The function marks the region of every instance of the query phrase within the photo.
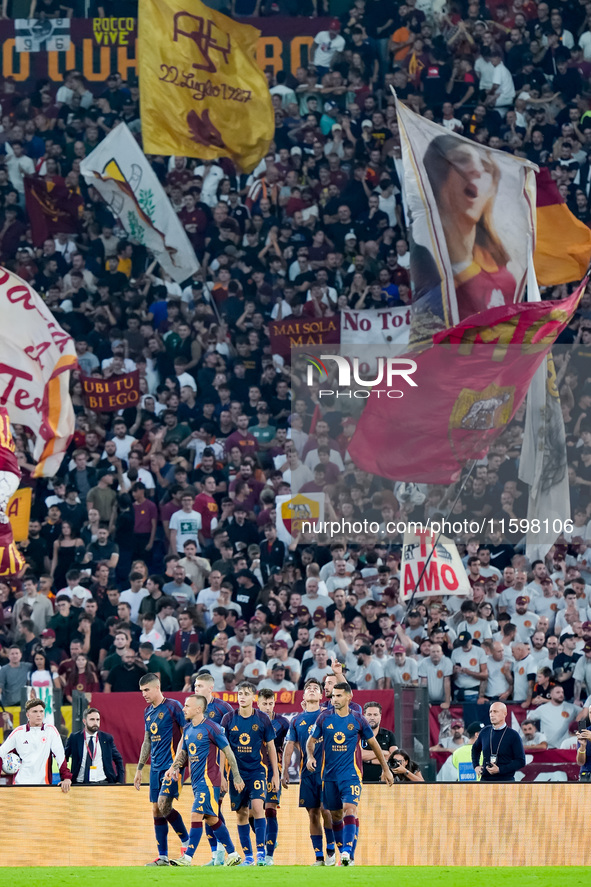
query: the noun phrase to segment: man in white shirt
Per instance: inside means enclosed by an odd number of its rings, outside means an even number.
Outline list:
[[[340,34],[341,25],[338,19],[333,19],[330,23],[328,30],[319,32],[315,35],[310,54],[310,63],[314,65],[317,69],[321,78],[330,68],[336,56],[344,51],[345,47],[345,40]]]
[[[225,655],[224,650],[219,647],[212,647],[211,660],[205,668],[214,678],[213,692],[223,692],[224,686],[223,675],[227,673],[232,673],[233,669],[225,665]]]
[[[487,655],[482,648],[473,644],[472,637],[469,632],[463,632],[458,635],[456,646],[451,655],[455,686],[455,697],[460,701],[476,701],[480,694],[479,690],[481,683],[488,679],[487,664]]]
[[[549,748],[559,748],[563,740],[567,737],[570,724],[580,711],[580,707],[564,701],[564,689],[558,685],[550,691],[550,701],[540,706],[536,709],[528,712],[528,719],[539,722],[541,731],[547,738]]]
[[[171,517],[169,523],[171,553],[184,554],[184,543],[189,540],[195,543],[200,552],[204,543],[201,532],[202,526],[202,515],[193,509],[194,495],[186,492],[181,499],[181,510],[174,513]]]
[[[31,158],[24,154],[24,145],[19,139],[11,143],[6,142],[6,166],[11,184],[24,199],[24,176],[35,174],[35,166],[34,162]]]
[[[119,602],[128,604],[131,610],[130,618],[132,622],[138,623],[139,608],[143,599],[149,596],[149,591],[143,587],[143,573],[135,572],[130,575],[130,587],[120,594]]]
[[[258,689],[269,689],[275,692],[278,692],[282,690],[295,691],[297,685],[285,679],[285,668],[281,663],[276,662],[271,672],[271,676],[262,680],[258,686]]]
[[[51,757],[54,757],[58,766],[61,781],[59,785],[65,794],[70,790],[72,779],[66,760],[61,738],[56,728],[48,724],[44,724],[45,705],[40,699],[29,699],[25,706],[27,722],[13,730],[0,747],[0,773],[2,769],[2,761],[12,752],[20,757],[21,765],[14,779],[14,785],[48,785],[48,767]]]
[[[443,655],[442,647],[438,644],[431,644],[429,656],[421,661],[418,665],[418,675],[421,686],[427,686],[429,702],[431,704],[439,704],[444,708],[449,708],[451,699],[451,678],[453,667],[451,660]]]
[[[531,704],[532,692],[537,670],[536,663],[529,657],[529,645],[521,643],[514,643],[512,646],[513,660],[511,664],[511,670],[513,686],[512,699],[513,703],[521,703],[522,707],[527,708]]]
[[[115,419],[113,426],[113,436],[112,440],[115,444],[116,449],[115,452],[116,457],[127,462],[132,445],[136,442],[136,438],[128,434],[126,422],[122,419]],[[108,456],[104,451],[102,457],[104,459]]]
[[[517,639],[524,643],[529,643],[531,637],[534,633],[536,629],[538,619],[536,613],[528,609],[529,605],[529,597],[524,595],[517,598],[515,602],[515,612],[511,618],[512,623],[517,627]]]
[[[548,746],[548,742],[546,736],[542,733],[537,731],[536,723],[530,720],[526,720],[521,723],[521,733],[523,740],[524,750],[528,753],[547,750]]]
[[[396,644],[393,648],[393,658],[381,663],[385,678],[385,689],[391,689],[395,685],[418,686],[418,665],[416,660],[407,657],[405,647],[400,644]],[[374,661],[379,661],[374,656]]]
[[[505,701],[510,696],[511,690],[510,676],[511,674],[511,662],[505,658],[505,651],[503,646],[498,640],[492,644],[492,655],[487,657],[487,665],[488,677],[483,696],[479,697],[478,704],[483,704],[489,701]]]
[[[511,107],[515,97],[515,86],[510,72],[503,62],[500,49],[495,47],[491,52],[491,62],[494,69],[492,77],[492,87],[489,93],[489,97],[494,97],[494,108],[501,113],[505,112]]]
[[[249,643],[245,643],[242,649],[243,655],[242,661],[237,667],[235,671],[235,675],[237,682],[244,680],[250,681],[256,685],[266,677],[267,666],[264,662],[256,658],[256,645]]]
[[[315,610],[320,607],[326,609],[332,605],[332,601],[330,597],[318,594],[319,580],[315,577],[309,577],[306,581],[306,594],[301,597],[301,605],[306,607],[312,616]]]

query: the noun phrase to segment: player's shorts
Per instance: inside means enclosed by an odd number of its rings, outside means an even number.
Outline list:
[[[193,787],[194,795],[194,801],[191,812],[203,814],[203,816],[219,816],[219,802],[220,788],[209,785],[203,780]]]
[[[337,781],[333,781],[325,780],[322,784],[322,803],[325,809],[330,811],[341,810],[345,804],[358,804],[360,799],[361,791],[361,783],[356,773],[355,775],[348,778],[342,778]]]
[[[301,773],[301,777],[299,795],[299,806],[308,809],[315,809],[321,807],[322,791],[322,782],[319,773],[310,773],[305,767]]]
[[[257,773],[242,777],[245,783],[245,787],[242,792],[236,791],[231,775],[229,781],[229,792],[231,807],[233,811],[239,810],[243,807],[247,807],[250,801],[259,800],[265,802],[267,793],[267,773],[262,769]]]
[[[179,788],[182,777],[179,777],[179,780],[165,780],[164,776],[169,767],[161,769],[150,768],[150,794],[149,798],[150,802],[157,802],[160,795],[175,799],[179,799]]]
[[[271,780],[267,780],[267,787],[265,803],[272,803],[279,804],[280,802],[282,788],[281,783],[277,792],[273,788]]]

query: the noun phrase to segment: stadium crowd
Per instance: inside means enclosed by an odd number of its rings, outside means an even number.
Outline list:
[[[337,317],[344,308],[403,306],[411,301],[410,260],[398,173],[400,145],[391,88],[416,111],[471,139],[548,166],[573,214],[588,224],[591,180],[591,8],[583,2],[448,3],[424,0],[396,4],[357,0],[315,38],[309,67],[268,76],[277,125],[271,150],[251,176],[238,175],[230,162],[150,157],[202,265],[193,278],[179,285],[166,277],[143,247],[132,242],[80,173],[80,161],[122,120],[141,141],[137,84],[114,73],[93,92],[79,71],[68,71],[58,90],[47,80],[30,92],[4,78],[0,94],[0,261],[33,285],[75,341],[80,370],[106,379],[139,369],[142,403],[121,413],[95,413],[86,407],[77,373],[71,380],[77,434],[56,478],[35,481],[31,441],[25,428],[14,427],[19,465],[34,495],[28,539],[19,545],[29,565],[23,579],[0,583],[0,703],[20,704],[22,686],[56,686],[71,701],[73,691],[134,691],[145,672],[159,673],[163,689],[189,689],[192,675],[205,665],[215,677],[215,691],[231,690],[244,678],[274,690],[301,688],[308,677],[324,678],[335,655],[343,659],[351,685],[368,690],[424,683],[432,704],[495,699],[517,702],[530,713],[537,744],[561,747],[572,719],[588,715],[591,673],[591,293],[561,338],[558,378],[566,427],[574,530],[563,535],[544,562],[527,562],[519,534],[503,535],[499,520],[526,516],[528,491],[517,478],[524,410],[475,469],[454,509],[454,519],[488,519],[491,533],[457,539],[472,588],[471,599],[433,598],[407,609],[400,601],[400,536],[362,535],[354,539],[298,537],[289,546],[277,538],[275,498],[285,493],[324,491],[335,518],[387,521],[442,516],[457,490],[396,483],[368,475],[353,465],[346,449],[356,426],[344,402],[322,398],[305,385],[304,369],[271,352],[270,320]],[[83,199],[78,232],[34,246],[24,200],[25,174],[64,185]],[[235,15],[260,14],[260,2],[250,10],[233,3]],[[568,289],[559,286],[543,295],[559,299]],[[271,3],[262,12],[294,12]],[[299,13],[322,12],[314,1]]]

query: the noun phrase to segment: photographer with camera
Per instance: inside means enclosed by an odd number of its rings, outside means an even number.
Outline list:
[[[484,727],[472,746],[472,763],[477,775],[481,776],[482,782],[514,782],[516,772],[526,764],[522,740],[518,733],[506,724],[507,708],[505,704],[496,701],[490,706],[489,713],[491,725]],[[479,764],[481,752],[483,756],[483,766]]]
[[[579,782],[591,782],[591,745],[589,744],[591,740],[591,730],[587,727],[576,732],[578,742],[576,762],[581,768],[579,776]]]

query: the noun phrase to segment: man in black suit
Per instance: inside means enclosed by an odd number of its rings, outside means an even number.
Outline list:
[[[113,737],[108,733],[100,731],[100,712],[95,708],[88,708],[83,717],[84,730],[70,735],[65,748],[66,759],[71,758],[72,781],[74,785],[79,784],[104,784],[125,783],[125,774],[122,756],[116,747]]]

